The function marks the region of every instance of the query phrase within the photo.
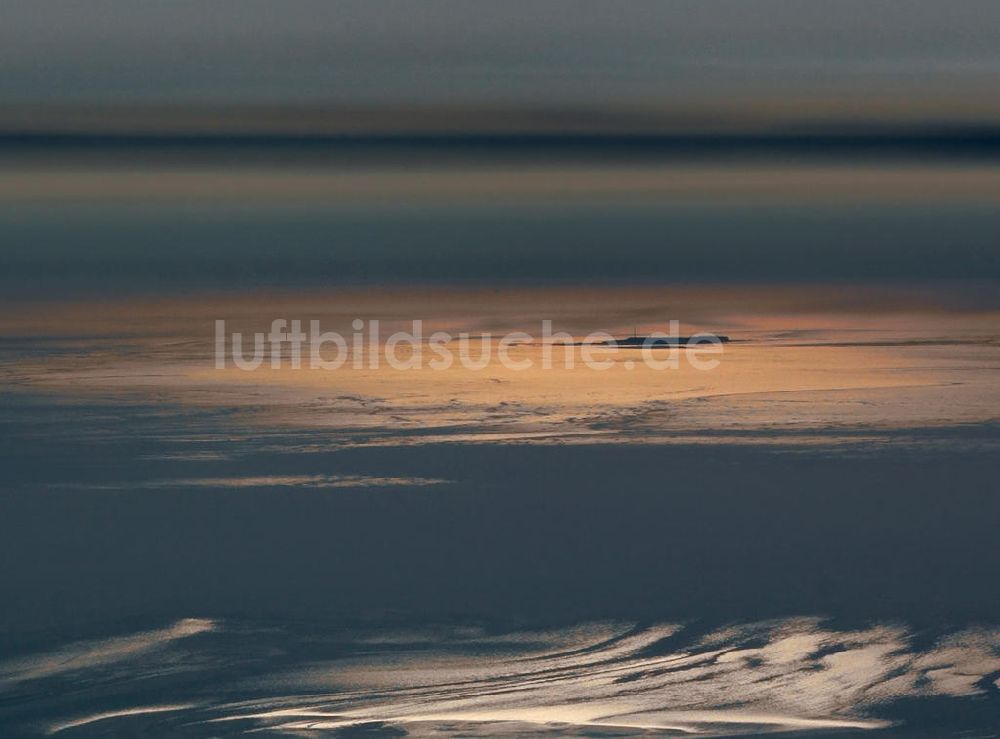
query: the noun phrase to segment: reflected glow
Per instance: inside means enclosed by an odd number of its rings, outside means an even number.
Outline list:
[[[10,383],[37,390],[138,402],[153,400],[191,409],[224,411],[236,429],[301,434],[296,447],[423,443],[440,441],[643,442],[742,440],[808,443],[859,440],[892,431],[923,427],[961,427],[992,422],[1000,400],[1000,313],[965,307],[963,290],[770,286],[657,288],[394,289],[232,297],[207,295],[181,299],[52,305],[22,321],[0,323],[14,342],[0,360],[0,373]],[[592,350],[596,357],[615,360],[606,372],[583,367],[577,347],[573,370],[562,366],[563,348],[555,347],[555,369],[541,369],[543,351],[537,344],[512,347],[512,360],[530,359],[534,367],[521,372],[499,364],[495,345],[487,368],[474,372],[456,363],[447,370],[360,369],[347,364],[333,371],[263,367],[253,371],[213,369],[212,320],[222,316],[230,331],[264,331],[275,317],[322,320],[322,327],[351,337],[352,318],[379,319],[384,337],[420,317],[428,335],[435,330],[481,332],[525,331],[539,337],[541,319],[552,318],[556,329],[578,337],[599,329],[618,335],[652,332],[678,317],[684,332],[710,331],[733,336],[716,370],[700,371],[681,360],[679,369],[657,371],[644,365],[638,350]],[[472,342],[467,351],[477,356],[485,342]]]
[[[0,663],[0,689],[23,682],[53,677],[73,672],[87,670],[137,658],[177,640],[211,631],[216,628],[215,622],[206,619],[188,618],[179,621],[169,627],[105,640],[87,641],[69,645],[56,651]]]
[[[228,623],[200,641],[181,646],[177,640],[161,640],[159,651],[120,653],[116,675],[140,687],[144,677],[170,675],[164,669],[183,657],[188,669],[174,673],[169,690],[184,701],[165,705],[129,704],[128,692],[110,691],[110,708],[49,723],[49,734],[99,721],[112,730],[120,719],[128,729],[167,731],[174,725],[196,735],[216,735],[222,723],[238,732],[289,732],[333,730],[349,727],[408,727],[429,735],[522,735],[543,730],[568,737],[586,730],[614,728],[626,735],[688,733],[710,736],[833,729],[878,729],[893,725],[886,713],[900,698],[959,698],[986,694],[990,677],[1000,668],[1000,630],[972,628],[940,635],[930,643],[918,638],[903,625],[875,625],[859,630],[835,629],[821,619],[804,617],[731,625],[706,633],[676,624],[643,627],[622,623],[583,623],[570,628],[533,631],[489,632],[473,626],[401,630],[383,626],[315,632],[309,625]],[[101,664],[90,660],[71,675],[76,688],[89,687],[98,705],[104,705]],[[53,672],[32,674],[30,681],[54,687],[69,676]],[[221,675],[207,697],[199,687],[208,674]],[[115,642],[149,641],[146,633],[116,638]]]

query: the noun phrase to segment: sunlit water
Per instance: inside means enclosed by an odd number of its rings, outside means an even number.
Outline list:
[[[427,292],[403,290],[264,296],[257,300],[220,296],[48,306],[22,320],[9,319],[0,367],[7,387],[139,404],[153,398],[188,408],[225,409],[240,416],[233,433],[260,426],[292,432],[316,432],[330,444],[410,443],[446,440],[623,441],[660,442],[719,438],[808,442],[820,437],[842,438],[920,427],[954,427],[993,422],[1000,403],[1000,315],[989,312],[956,312],[904,293],[904,307],[885,308],[878,290],[839,296],[837,288],[815,288],[812,313],[793,312],[789,302],[805,300],[802,288],[714,288],[703,289],[570,290]],[[274,318],[307,320],[320,315],[324,330],[338,330],[351,342],[351,319],[382,320],[379,367],[369,367],[370,346],[358,366],[353,349],[340,369],[292,368],[287,344],[277,369],[270,366],[270,353],[260,368],[248,372],[234,365],[231,332],[243,332],[249,359],[253,332],[266,332]],[[592,350],[592,356],[606,364],[602,371],[585,366],[580,348],[543,350],[540,341],[542,319],[554,318],[555,329],[576,340],[597,329],[617,335],[666,330],[667,319],[689,319],[682,324],[685,332],[716,331],[733,337],[721,354],[700,356],[718,362],[714,370],[697,369],[686,357],[693,349],[677,350],[677,368],[653,369],[640,349]],[[426,366],[434,357],[424,339],[421,369],[396,370],[384,359],[384,340],[393,330],[410,330],[413,318],[425,321],[425,337],[435,330],[472,334],[470,341],[446,344],[455,361],[444,371]],[[511,330],[526,331],[536,340],[508,348],[509,359],[531,367],[515,370],[499,361],[499,339]],[[225,368],[216,368],[213,341],[215,319],[228,320]],[[413,352],[405,343],[396,353],[404,362]],[[669,353],[658,349],[647,356],[662,363]],[[329,358],[337,352],[325,347],[321,356]],[[543,370],[547,353],[553,366]]]
[[[508,296],[476,293],[484,306],[463,314],[450,304],[397,295],[342,302],[322,315],[323,298],[253,303],[223,297],[54,307],[7,324],[1,359],[8,497],[6,645],[0,652],[0,733],[115,736],[133,734],[216,736],[260,731],[298,735],[726,735],[774,732],[904,732],[911,726],[990,732],[997,726],[1000,634],[990,618],[992,564],[984,559],[995,505],[988,496],[998,439],[1000,347],[997,315],[913,306],[904,312],[787,311],[780,298],[721,291],[688,303],[689,328],[731,335],[716,369],[696,370],[682,355],[677,369],[654,370],[623,349],[608,369],[539,369],[542,348],[530,343],[510,351],[536,368],[513,371],[493,359],[482,370],[306,369],[214,368],[213,319],[226,317],[237,331],[267,330],[270,319],[323,316],[341,330],[354,317],[379,317],[391,328],[426,310],[430,325],[454,331],[536,330],[547,311],[576,338],[599,328],[619,334],[657,329],[669,306],[621,291],[625,313],[605,314],[589,295],[538,292],[508,316]]]
[[[705,628],[697,624],[639,625],[609,622],[584,623],[569,629],[492,632],[477,625],[412,627],[364,625],[346,629],[318,629],[316,624],[236,623],[190,618],[159,629],[64,645],[56,650],[0,662],[0,696],[19,703],[8,714],[8,726],[59,736],[167,733],[196,736],[223,736],[264,730],[295,735],[365,728],[375,736],[444,734],[470,736],[517,735],[728,735],[811,730],[887,728],[899,720],[899,706],[915,699],[962,698],[995,704],[1000,670],[1000,631],[978,628],[934,635],[915,634],[901,623],[878,624],[859,629],[838,628],[812,617]]]

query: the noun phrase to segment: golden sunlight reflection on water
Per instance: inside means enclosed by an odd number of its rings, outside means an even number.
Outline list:
[[[432,440],[599,440],[662,441],[780,434],[782,440],[806,441],[851,429],[852,433],[923,426],[949,426],[989,422],[1000,402],[998,314],[954,305],[954,297],[916,291],[817,288],[745,287],[702,288],[531,289],[401,290],[230,298],[215,295],[140,302],[93,302],[87,310],[51,308],[18,325],[28,344],[41,342],[35,351],[4,361],[3,372],[13,382],[56,391],[111,393],[140,400],[154,398],[187,405],[266,409],[245,422],[360,434],[355,443],[410,443]],[[302,368],[293,369],[285,347],[280,366],[245,371],[233,365],[231,347],[223,370],[214,366],[212,329],[215,318],[227,319],[227,332],[241,332],[267,331],[273,318],[321,319],[323,330],[339,330],[351,343],[351,319],[380,320],[379,367],[349,358],[338,370],[310,369],[306,348]],[[698,369],[687,359],[696,349],[657,350],[648,354],[660,363],[674,352],[677,368],[654,369],[637,348],[587,349],[608,368],[599,371],[582,363],[582,348],[551,347],[552,368],[544,368],[547,350],[539,344],[542,317],[578,338],[597,329],[620,335],[666,329],[665,316],[683,318],[682,333],[709,331],[732,335],[721,356],[697,356],[719,361],[713,370]],[[384,340],[393,330],[410,329],[412,319],[423,319],[425,337],[435,330],[471,333],[471,341],[446,344],[455,359],[448,369],[431,369],[426,344],[420,369],[398,370],[385,361]],[[508,356],[521,370],[499,361],[498,339],[506,329],[529,332],[536,341],[509,347]],[[473,364],[489,355],[482,370],[463,366],[463,354]],[[408,343],[397,348],[398,359],[412,357]],[[329,358],[337,352],[328,345],[322,356]]]

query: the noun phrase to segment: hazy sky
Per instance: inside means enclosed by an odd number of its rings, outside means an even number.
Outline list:
[[[114,163],[115,175],[78,169],[41,178],[32,168],[8,172],[0,183],[0,201],[20,205],[0,227],[0,283],[9,290],[206,285],[353,283],[407,280],[765,280],[998,278],[996,180],[992,159],[924,170],[863,168],[807,172],[777,153],[768,171],[637,172],[629,169],[476,171],[463,165],[400,186],[397,180],[316,170],[292,175],[197,167],[165,176],[138,153],[131,171],[96,149],[90,162]],[[22,105],[30,121],[34,103],[82,103],[101,120],[102,104],[226,105],[464,104],[481,107],[490,123],[500,118],[490,106],[581,106],[577,120],[602,119],[591,111],[663,106],[749,104],[842,117],[873,104],[892,97],[924,117],[1000,114],[1000,1],[902,0],[577,0],[215,0],[88,0],[80,2],[6,1],[0,14],[0,117]],[[68,127],[75,118],[61,110],[51,120]],[[153,110],[156,125],[168,117]]]
[[[605,0],[505,0],[487,3],[458,0],[219,0],[215,2],[107,0],[52,2],[6,0],[0,30],[0,100],[7,102],[137,102],[368,103],[461,102],[610,104],[623,101],[665,103],[702,96],[712,100],[740,97],[774,99],[884,93],[920,98],[991,91],[1000,83],[1000,4],[992,0],[892,0],[697,0],[609,2]]]

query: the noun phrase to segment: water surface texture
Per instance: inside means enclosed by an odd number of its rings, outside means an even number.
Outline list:
[[[580,1],[337,0],[50,4],[7,0],[0,35],[0,737],[798,736],[967,738],[1000,736],[1000,488],[1000,7],[994,2],[763,0]],[[267,334],[314,323],[344,339],[294,341]],[[642,350],[638,337],[676,330],[674,345]],[[691,339],[726,336],[712,355]]]

